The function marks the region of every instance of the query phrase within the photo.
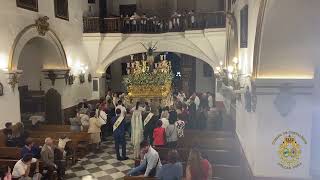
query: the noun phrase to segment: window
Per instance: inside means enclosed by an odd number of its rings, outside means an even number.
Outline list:
[[[68,0],[54,0],[55,15],[58,19],[59,18],[66,20],[69,20],[68,5]]]
[[[95,4],[95,0],[88,0],[88,3],[91,4]]]
[[[241,22],[240,31],[240,48],[247,48],[248,42],[247,44],[248,40],[248,5],[247,5],[241,9],[240,14],[240,24]]]
[[[26,9],[33,11],[38,12],[38,0],[16,0],[16,3],[17,7],[23,8]]]

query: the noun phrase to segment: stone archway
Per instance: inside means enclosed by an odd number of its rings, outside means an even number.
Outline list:
[[[38,27],[35,23],[24,28],[17,36],[12,46],[9,58],[9,65],[8,69],[12,71],[16,70],[18,69],[19,57],[23,49],[27,43],[31,40],[35,38],[40,38],[45,40],[53,44],[56,51],[58,52],[59,56],[56,63],[58,67],[52,67],[55,69],[68,69],[68,67],[66,55],[62,44],[55,32],[49,28],[45,33],[44,35],[39,33],[38,28]]]
[[[17,70],[23,70],[22,74],[19,80],[20,112],[23,114],[30,114],[46,111],[45,107],[49,107],[45,103],[46,97],[44,96],[46,91],[52,88],[50,80],[45,78],[43,72],[45,70],[64,70],[69,69],[68,67],[66,55],[62,44],[57,35],[48,27],[39,27],[38,21],[37,19],[37,24],[33,24],[26,27],[18,34],[12,46],[9,58],[8,67],[9,72],[14,72]],[[54,87],[58,91],[64,88],[60,86]],[[61,111],[61,100],[59,106],[55,104],[55,106]],[[59,118],[54,118],[61,120],[61,112]],[[25,120],[28,118],[24,118],[21,120]]]
[[[202,60],[207,63],[213,68],[219,65],[219,59],[213,48],[208,41],[201,39],[206,42],[199,43],[195,42],[194,43],[195,39],[189,39],[180,38],[176,39],[157,39],[157,48],[154,52],[172,52],[176,53],[189,55],[197,58]],[[115,61],[122,58],[132,54],[137,54],[146,52],[146,49],[140,44],[145,44],[153,40],[146,38],[142,40],[131,39],[131,40],[127,39],[119,43],[112,49],[110,53],[105,56],[102,53],[102,60],[100,61],[96,71],[99,74],[103,74],[108,66]]]

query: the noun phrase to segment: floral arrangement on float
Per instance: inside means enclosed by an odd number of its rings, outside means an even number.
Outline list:
[[[161,55],[161,60],[157,63],[153,63],[153,61],[143,60],[139,61],[135,61],[127,63],[127,75],[124,79],[124,84],[127,89],[129,97],[138,98],[152,98],[157,97],[161,98],[169,96],[171,93],[171,84],[174,76],[171,70],[171,62],[165,59],[165,55]]]

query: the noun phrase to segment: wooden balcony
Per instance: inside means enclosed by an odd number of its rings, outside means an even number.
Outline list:
[[[86,33],[155,33],[178,32],[183,32],[187,30],[201,30],[209,28],[224,28],[226,23],[226,19],[224,11],[215,12],[199,13],[191,15],[177,17],[163,18],[137,18],[139,19],[127,18],[113,17],[109,18],[89,17],[83,17],[83,32]]]

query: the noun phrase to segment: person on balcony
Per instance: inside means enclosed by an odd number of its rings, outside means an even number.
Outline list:
[[[127,14],[124,18],[125,23],[124,24],[124,32],[126,33],[130,32],[130,18]]]
[[[132,31],[137,32],[138,30],[138,22],[140,19],[140,17],[135,11],[133,15],[132,15],[130,19],[131,19],[132,25],[132,30],[131,28]]]
[[[195,15],[194,10],[191,10],[189,13],[190,20],[191,24],[191,28],[195,28],[196,24]]]
[[[188,29],[188,23],[189,25],[188,21],[189,17],[188,16],[188,12],[189,11],[185,10],[182,16],[183,18],[183,26],[184,30],[187,29]]]
[[[143,15],[141,17],[141,32],[146,32],[147,30],[147,19],[148,19],[145,13],[143,13]]]

